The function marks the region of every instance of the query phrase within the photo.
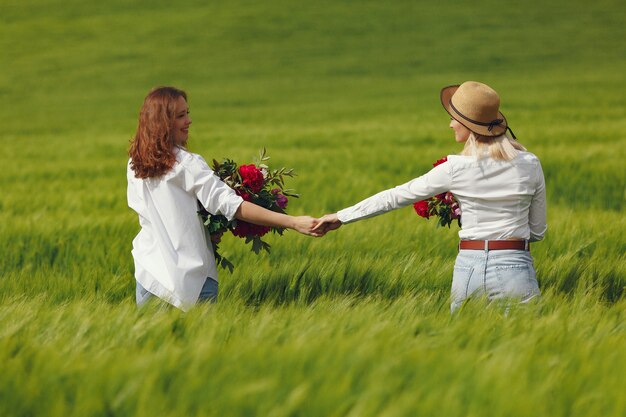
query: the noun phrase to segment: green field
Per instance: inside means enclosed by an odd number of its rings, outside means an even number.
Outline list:
[[[413,1],[223,2],[0,0],[0,135],[2,147],[0,189],[0,416],[539,416],[625,416],[626,359],[626,103],[626,7],[619,0],[496,2]],[[221,273],[219,304],[197,306],[187,313],[155,303],[140,311],[135,307],[131,242],[138,230],[137,216],[126,205],[126,153],[143,98],[153,85],[173,85],[188,91],[192,120],[190,149],[210,159],[229,157],[245,164],[266,146],[273,166],[294,167],[299,175],[290,183],[302,196],[290,202],[289,213],[320,216],[422,174],[441,156],[459,152],[439,100],[440,87],[474,79],[491,85],[502,95],[502,108],[519,140],[541,158],[548,188],[548,236],[532,248],[543,298],[539,303],[509,310],[477,300],[450,317],[448,299],[458,228],[438,229],[408,208],[347,226],[318,240],[288,232],[284,237],[271,236],[272,254],[256,256],[234,236],[225,236],[220,250],[237,265],[233,274]]]

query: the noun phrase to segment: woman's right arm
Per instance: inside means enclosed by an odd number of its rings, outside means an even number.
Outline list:
[[[319,224],[313,230],[325,232],[339,228],[342,224],[352,222],[379,215],[398,208],[404,207],[413,203],[450,190],[452,179],[450,162],[446,162],[435,167],[425,174],[397,187],[380,192],[334,214],[330,214],[321,218]]]

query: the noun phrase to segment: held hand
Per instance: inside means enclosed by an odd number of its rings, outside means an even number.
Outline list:
[[[320,237],[324,235],[324,232],[314,230],[318,223],[318,219],[308,216],[294,216],[294,222],[293,229],[303,234],[316,237]]]
[[[330,231],[335,230],[342,226],[342,222],[338,218],[336,213],[330,214],[325,215],[319,219],[317,225],[313,228],[313,232],[321,233],[323,235]]]

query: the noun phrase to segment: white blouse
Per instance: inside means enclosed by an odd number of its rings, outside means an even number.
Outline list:
[[[448,191],[454,195],[460,205],[462,228],[459,232],[460,239],[490,240],[518,238],[533,241],[542,240],[547,229],[546,220],[546,197],[544,176],[539,159],[533,153],[521,152],[512,161],[500,161],[489,158],[481,158],[453,155],[448,156],[448,160],[434,168],[424,175],[392,189],[386,190],[366,199],[355,205],[338,212],[338,217],[342,224],[381,214]]]
[[[129,162],[127,168],[127,195],[129,207],[138,213],[141,230],[133,241],[132,253],[135,265],[135,276],[138,282],[151,293],[179,308],[186,310],[197,301],[202,287],[207,277],[217,279],[217,270],[211,242],[207,235],[201,219],[198,215],[198,200],[211,214],[222,214],[231,221],[243,199],[217,177],[201,156],[191,153],[184,149],[177,149],[176,162],[172,169],[162,177],[143,179],[136,178]]]

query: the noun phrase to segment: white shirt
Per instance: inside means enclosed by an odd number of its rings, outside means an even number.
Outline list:
[[[127,196],[129,206],[138,213],[141,230],[133,241],[132,254],[134,258],[136,279],[147,290],[162,299],[179,308],[186,310],[197,301],[203,285],[207,277],[217,279],[217,271],[212,246],[198,213],[197,200],[212,214],[222,214],[231,221],[243,199],[216,176],[202,157],[182,149],[177,149],[176,162],[172,169],[162,177],[143,179],[136,178],[129,162],[127,168],[127,177],[128,183]]]
[[[450,155],[445,163],[439,165],[424,175],[394,188],[379,193],[337,213],[342,224],[381,214],[448,191],[454,195],[460,205],[462,228],[459,232],[460,239],[491,240],[516,238],[534,241],[541,240],[547,230],[545,180],[539,159],[530,152],[520,152],[517,157],[510,161],[499,161],[486,157],[481,159],[466,156]]]

